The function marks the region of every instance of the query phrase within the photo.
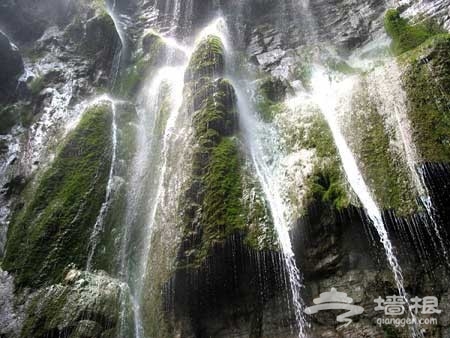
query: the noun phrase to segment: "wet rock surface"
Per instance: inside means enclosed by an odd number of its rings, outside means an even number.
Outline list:
[[[18,79],[24,69],[23,61],[17,46],[14,45],[5,34],[0,31],[0,97],[0,101],[9,101],[14,94],[15,90],[17,86]],[[1,116],[0,114],[0,118],[4,118]]]
[[[2,304],[2,325],[0,325],[0,334],[10,337],[32,338],[55,337],[63,335],[69,337],[99,338],[114,337],[117,332],[119,321],[120,302],[127,304],[127,289],[123,284],[102,272],[90,273],[74,269],[69,269],[61,284],[57,284],[31,292],[25,291],[21,296],[13,297],[13,277],[2,271],[0,287]]]

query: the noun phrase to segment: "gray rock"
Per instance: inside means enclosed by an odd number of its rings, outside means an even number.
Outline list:
[[[23,61],[18,49],[9,39],[4,33],[0,32],[0,101],[4,99],[13,94],[17,85],[18,78],[23,71],[24,67]]]
[[[38,290],[31,295],[25,318],[21,337],[51,336],[52,333],[64,334],[72,338],[100,337],[104,332],[118,329],[120,314],[122,304],[127,304],[128,290],[123,284],[101,272],[93,273],[72,269],[67,274],[62,284],[57,284]]]

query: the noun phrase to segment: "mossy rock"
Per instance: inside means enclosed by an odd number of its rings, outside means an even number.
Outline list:
[[[413,138],[417,147],[422,162],[450,162],[450,34],[441,34],[431,38],[417,48],[401,56],[400,61],[404,68],[402,79],[403,85],[408,97],[409,107],[409,116],[413,129]]]
[[[434,35],[439,34],[444,32],[441,28],[432,21],[426,21],[422,23],[411,24],[408,19],[402,18],[399,11],[396,9],[391,9],[386,12],[384,22],[385,29],[388,34],[393,40],[391,47],[395,55],[398,55],[415,48]]]
[[[209,35],[202,41],[200,43],[191,58],[186,74],[186,81],[188,82],[194,79],[198,79],[204,77],[219,77],[223,75],[225,64],[225,54],[224,47],[219,37],[213,35]]]
[[[279,78],[271,77],[267,77],[260,86],[261,93],[268,99],[274,102],[278,102],[283,101],[286,97],[289,86],[286,82]]]
[[[216,90],[211,97],[205,98],[200,110],[196,111],[193,116],[193,121],[196,143],[193,158],[193,174],[191,186],[187,191],[184,203],[186,212],[185,217],[185,239],[195,237],[194,241],[184,247],[182,255],[191,263],[200,264],[206,257],[213,246],[225,238],[234,231],[243,229],[245,224],[242,202],[241,160],[237,147],[237,140],[231,137],[237,130],[237,116],[234,104],[234,90],[227,81],[218,79],[215,86]]]
[[[315,170],[308,180],[309,191],[307,197],[308,204],[312,204],[315,202],[321,202],[328,206],[333,210],[339,211],[349,206],[349,199],[343,180],[342,174],[338,167],[329,165],[321,168],[316,166]]]
[[[295,203],[298,208],[298,214],[301,216],[308,211],[308,206],[317,202],[325,203],[331,209],[340,210],[346,207],[350,204],[350,196],[344,172],[342,168],[341,161],[330,129],[326,121],[321,113],[313,107],[309,107],[297,113],[302,119],[296,123],[291,123],[283,124],[282,144],[285,149],[290,152],[296,152],[300,150],[306,150],[312,152],[313,156],[311,160],[311,170],[306,177],[302,189],[303,196],[296,194],[291,198]],[[283,114],[290,114],[289,111]]]
[[[32,196],[26,201],[22,210],[16,211],[8,231],[6,254],[2,264],[4,269],[15,274],[16,286],[21,287],[29,286],[34,287],[55,282],[59,279],[64,268],[70,263],[85,266],[90,235],[105,196],[112,156],[111,135],[112,112],[110,104],[98,104],[88,109],[84,114],[77,128],[69,134],[53,162],[40,178]]]
[[[192,267],[199,268],[216,247],[224,244],[230,236],[243,233],[246,237],[246,244],[259,249],[266,243],[273,246],[273,241],[269,240],[270,234],[265,229],[260,229],[257,219],[262,222],[263,216],[255,214],[250,220],[246,218],[248,204],[244,201],[244,182],[243,159],[240,153],[238,140],[235,136],[238,130],[238,117],[236,109],[236,99],[233,87],[228,81],[220,78],[215,80],[216,75],[223,72],[223,47],[219,37],[209,36],[202,41],[193,55],[185,77],[186,81],[186,105],[192,115],[195,142],[194,147],[191,183],[181,202],[184,210],[183,222],[184,234],[177,261],[180,268]],[[261,213],[267,212],[267,208],[261,207]],[[260,236],[265,236],[267,240],[262,240]]]
[[[20,121],[21,117],[21,112],[20,105],[6,105],[8,106],[0,107],[0,134],[5,134],[9,133],[13,126],[14,126]]]

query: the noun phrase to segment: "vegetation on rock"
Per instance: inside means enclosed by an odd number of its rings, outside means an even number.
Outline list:
[[[131,306],[119,282],[109,277],[105,274],[93,274],[73,269],[69,269],[62,283],[40,289],[32,295],[32,300],[28,306],[22,331],[20,335],[21,338],[41,338],[58,336],[94,338],[99,337],[111,337],[116,336],[119,323],[120,302],[122,301],[126,308]],[[125,320],[131,320],[130,316],[125,316]]]
[[[15,273],[17,286],[21,287],[30,286],[34,287],[58,281],[64,268],[71,262],[81,266],[85,264],[89,239],[99,211],[104,199],[111,161],[111,125],[112,117],[110,104],[99,104],[88,109],[77,127],[66,139],[53,162],[39,180],[38,184],[21,210],[16,211],[8,231],[8,239],[5,257],[2,264],[3,268]]]
[[[391,143],[393,136],[382,115],[378,110],[376,105],[370,98],[367,86],[366,80],[363,79],[359,89],[355,93],[352,99],[352,112],[348,119],[349,123],[347,125],[349,144],[351,146],[360,166],[361,171],[368,185],[372,188],[375,199],[380,206],[384,209],[391,209],[396,210],[398,214],[406,215],[416,210],[415,193],[406,166],[397,152],[392,148]]]
[[[400,60],[405,69],[402,78],[404,87],[409,100],[409,116],[413,129],[413,137],[423,162],[450,162],[450,58],[450,34],[440,34],[431,38],[415,49],[401,56]]]
[[[391,9],[386,12],[384,23],[387,34],[393,39],[391,47],[394,53],[398,55],[415,48],[424,42],[429,38],[436,34],[443,33],[442,29],[432,21],[428,20],[422,23],[411,24],[409,20],[401,17],[400,12],[396,9]]]
[[[219,38],[209,35],[199,46],[192,57],[186,74],[188,101],[188,106],[193,114],[193,121],[196,144],[194,148],[192,183],[185,196],[185,234],[179,258],[180,266],[189,265],[200,266],[213,248],[226,240],[229,236],[239,233],[247,234],[247,244],[255,248],[262,248],[266,243],[268,248],[273,248],[273,243],[268,243],[270,237],[261,228],[263,224],[255,224],[249,227],[244,199],[244,180],[243,161],[239,152],[239,141],[234,137],[238,128],[238,121],[235,103],[235,96],[233,88],[229,82],[223,79],[214,80],[213,77],[223,74],[224,65],[223,48]],[[266,240],[258,239],[259,235],[264,236]],[[265,217],[259,217],[262,223]],[[254,218],[251,222],[256,223]]]
[[[263,121],[268,122],[272,122],[275,116],[283,110],[284,106],[282,102],[285,98],[288,89],[286,83],[279,79],[271,77],[267,77],[262,83],[259,88],[259,95],[257,101],[257,106],[258,112]]]

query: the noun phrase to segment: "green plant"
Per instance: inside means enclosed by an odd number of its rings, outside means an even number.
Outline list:
[[[444,31],[431,21],[427,21],[422,23],[411,24],[408,19],[402,18],[399,11],[396,9],[391,9],[386,12],[384,23],[387,34],[393,39],[391,47],[395,55],[398,55],[415,48],[434,35],[442,33]]]
[[[94,106],[87,110],[76,129],[69,135],[61,147],[54,161],[40,178],[33,195],[28,196],[23,209],[15,211],[8,233],[6,252],[2,265],[6,270],[15,273],[15,284],[20,287],[30,286],[34,287],[58,281],[65,267],[70,263],[84,265],[87,254],[87,247],[92,229],[104,199],[111,161],[111,127],[112,117],[110,105],[103,104]]]

